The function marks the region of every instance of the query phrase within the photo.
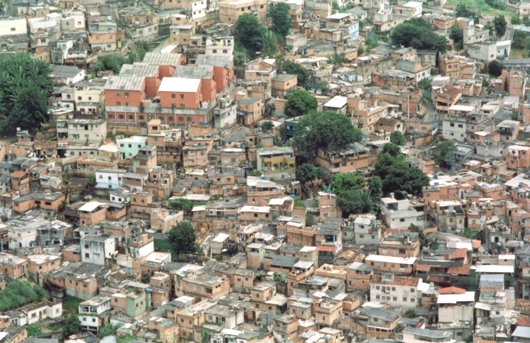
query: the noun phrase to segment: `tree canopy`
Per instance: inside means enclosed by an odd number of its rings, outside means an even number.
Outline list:
[[[68,337],[71,335],[79,333],[81,329],[81,324],[79,319],[77,315],[73,314],[70,314],[66,319],[62,327],[63,338],[64,337]]]
[[[390,136],[390,142],[397,145],[402,146],[405,144],[405,138],[401,131],[393,131]]]
[[[489,63],[488,67],[488,71],[491,75],[495,76],[499,76],[502,74],[502,70],[503,68],[501,63],[497,60],[493,60],[493,61]]]
[[[504,16],[496,16],[493,21],[493,23],[495,31],[497,37],[503,37],[506,31],[507,27],[507,22]]]
[[[30,54],[0,54],[0,123],[2,131],[7,134],[14,134],[18,126],[23,130],[28,130],[33,133],[39,129],[40,125],[48,120],[48,99],[53,90],[53,84],[50,76],[50,65],[46,61],[31,58]]]
[[[378,161],[374,164],[374,174],[382,179],[383,193],[402,191],[415,195],[421,195],[422,189],[424,186],[428,185],[429,179],[421,170],[416,167],[411,166],[405,162],[404,156],[401,152],[399,146],[392,143],[387,143],[380,152]]]
[[[173,209],[181,210],[185,212],[188,212],[192,210],[193,208],[192,202],[186,199],[175,199],[177,200],[172,200],[168,202],[168,206]]]
[[[452,140],[447,140],[437,144],[432,151],[432,155],[435,162],[444,167],[447,166],[449,161],[453,159],[453,154],[456,150],[456,144]]]
[[[305,88],[310,79],[311,74],[308,70],[299,64],[295,62],[288,60],[284,60],[282,55],[277,60],[276,64],[277,64],[278,73],[284,73],[290,74],[297,75],[297,84]]]
[[[238,17],[236,24],[236,35],[237,43],[241,44],[252,59],[256,54],[256,52],[262,52],[263,55],[268,55],[277,52],[276,36],[269,31],[264,25],[260,23],[257,17],[248,13],[244,13]],[[238,53],[238,50],[233,53]]]
[[[476,22],[478,22],[479,18],[478,13],[471,10],[469,9],[468,5],[458,4],[455,11],[456,17],[461,17],[470,18],[474,20]]]
[[[453,25],[450,30],[449,35],[449,37],[453,40],[455,49],[460,50],[463,48],[463,29],[461,28],[457,25]]]
[[[33,302],[45,300],[48,298],[48,294],[41,286],[37,285],[32,286],[29,282],[16,280],[13,280],[8,283],[5,289],[0,291],[0,308],[0,312],[11,310]]]
[[[312,160],[315,156],[316,152],[319,148],[328,149],[334,149],[343,148],[349,144],[361,141],[363,136],[362,132],[358,129],[353,127],[349,117],[335,112],[312,112],[303,116],[299,121],[295,129],[293,138],[297,153],[297,157],[307,162]]]
[[[325,170],[318,166],[316,166],[311,163],[303,163],[296,168],[296,178],[301,184],[305,184],[309,182],[312,183],[316,179],[323,179],[326,175]]]
[[[372,33],[367,36],[365,43],[367,47],[367,50],[368,52],[379,45],[378,38],[377,34],[373,33]]]
[[[352,214],[372,213],[375,208],[375,204],[379,201],[379,194],[371,194],[372,187],[375,193],[380,193],[377,189],[377,185],[372,183],[368,190],[366,187],[367,183],[365,177],[360,172],[356,172],[352,173],[346,173],[336,174],[333,179],[330,186],[333,193],[337,195],[337,203],[341,208],[343,217],[347,217]]]
[[[285,114],[290,117],[294,117],[304,115],[317,109],[318,105],[316,98],[304,89],[292,89],[287,92],[285,96],[287,100],[285,107]]]
[[[340,194],[348,191],[354,189],[364,189],[366,185],[366,181],[362,173],[357,172],[352,173],[344,173],[336,174],[333,179],[330,186],[332,191],[336,194]]]
[[[447,49],[447,42],[445,38],[433,32],[428,22],[422,19],[415,18],[398,25],[392,30],[391,37],[393,44],[408,47],[412,47],[416,49],[433,50],[440,52],[445,52]]]
[[[263,30],[263,25],[261,24],[256,16],[246,13],[244,13],[238,17],[236,24],[236,30],[237,36],[241,44],[248,50],[254,52],[261,50],[261,41],[260,37]]]
[[[196,238],[195,233],[193,227],[191,223],[187,221],[181,221],[169,231],[168,236],[170,241],[174,246],[176,253],[180,255],[181,253],[190,252],[195,252],[195,242]]]
[[[291,26],[291,21],[292,23],[291,17],[289,13],[290,8],[288,4],[282,2],[269,6],[268,13],[269,16],[272,20],[273,26],[273,30],[277,32],[283,36],[287,35]]]

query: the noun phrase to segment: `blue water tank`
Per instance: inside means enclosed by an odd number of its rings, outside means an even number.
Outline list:
[[[295,198],[295,194],[291,194],[290,196],[293,200]]]
[[[435,173],[433,177],[435,178],[433,179],[438,179],[438,173]]]
[[[331,191],[328,187],[328,189],[326,189],[326,193],[331,193]]]
[[[517,192],[519,189],[519,187],[516,186],[515,189]]]
[[[147,288],[146,291],[147,294],[150,294],[151,293],[151,289],[149,288]]]
[[[208,121],[203,121],[203,124],[206,125],[208,124]]]

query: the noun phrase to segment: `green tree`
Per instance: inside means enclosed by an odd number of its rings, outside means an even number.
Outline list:
[[[270,121],[263,121],[260,126],[263,131],[267,132],[271,131],[274,127],[274,124]]]
[[[477,12],[471,11],[467,5],[459,4],[458,4],[455,11],[456,17],[460,17],[469,18],[473,19],[477,23],[479,19]]]
[[[29,54],[0,54],[0,116],[4,118],[0,122],[0,126],[4,134],[14,134],[19,126],[23,130],[28,130],[32,133],[38,132],[41,124],[48,120],[48,99],[51,95],[53,90],[53,85],[50,75],[50,64],[42,60],[36,59],[32,59]]]
[[[392,143],[387,143],[380,152],[378,161],[374,165],[374,174],[382,179],[383,187],[383,193],[386,193],[402,191],[415,195],[421,195],[423,186],[428,185],[429,179],[422,171],[415,167],[412,167],[404,161],[404,157],[400,150],[400,147]]]
[[[313,185],[313,181],[318,178],[319,179],[323,179],[325,176],[325,171],[320,167],[314,165],[310,163],[303,163],[296,168],[296,179],[303,185],[309,182],[311,183],[311,188]]]
[[[428,23],[422,19],[413,19],[396,26],[392,31],[391,38],[393,44],[418,49],[434,50],[438,52],[445,52],[447,49],[447,42],[445,38],[433,32]]]
[[[34,337],[39,335],[42,334],[42,327],[34,325],[29,325],[27,326],[26,327],[27,333],[29,337]]]
[[[476,239],[479,233],[479,230],[471,229],[466,227],[460,234],[460,236],[471,239]]]
[[[108,55],[110,56],[104,56],[99,58],[98,61],[95,66],[97,71],[102,70],[107,70],[112,71],[117,74],[120,72],[121,68],[124,63],[128,62],[128,59],[123,57]]]
[[[68,337],[81,331],[81,324],[76,314],[70,314],[66,319],[63,324],[62,329],[63,337]]]
[[[298,85],[305,87],[310,80],[311,74],[308,70],[299,64],[295,62],[288,60],[284,60],[282,55],[277,60],[278,73],[284,73],[290,74],[297,75],[297,81]]]
[[[353,190],[360,190],[365,188],[366,184],[366,180],[364,176],[359,172],[355,172],[351,173],[339,173],[334,176],[330,186],[332,191],[336,194],[341,194]]]
[[[306,215],[306,226],[313,226],[315,223],[315,219],[313,215],[314,214],[308,213]]]
[[[184,199],[175,199],[177,200],[172,200],[168,202],[168,207],[173,208],[171,209],[181,210],[185,212],[189,212],[193,209],[193,205],[190,200]]]
[[[370,192],[370,194],[374,203],[375,204],[379,203],[381,196],[382,198],[383,192],[383,186],[381,178],[378,176],[372,176],[369,181],[368,184],[368,188]]]
[[[365,51],[363,47],[361,45],[358,49],[358,56],[362,56],[363,55]]]
[[[495,31],[497,37],[503,37],[506,31],[507,27],[507,23],[505,17],[506,16],[499,15],[501,16],[496,16],[493,21],[493,23]]]
[[[528,36],[528,34],[526,32],[518,30],[515,30],[513,35],[512,42],[512,47],[514,48],[523,49],[525,46],[525,40]]]
[[[119,325],[113,325],[109,323],[108,323],[98,330],[98,337],[101,339],[108,336],[114,336],[120,327]]]
[[[316,98],[304,89],[294,89],[288,91],[285,96],[287,100],[285,107],[285,114],[290,117],[294,117],[304,115],[317,109],[318,105]]]
[[[488,68],[488,72],[492,75],[496,77],[500,76],[502,74],[502,70],[503,68],[501,63],[497,60],[493,60],[493,61],[489,63]]]
[[[461,28],[457,25],[453,25],[450,30],[449,35],[449,37],[453,40],[455,48],[460,51],[463,47],[463,29]]]
[[[260,52],[261,50],[263,56],[270,56],[277,52],[278,48],[277,43],[277,39],[273,32],[270,31],[264,28],[263,28],[260,34]]]
[[[432,79],[426,78],[424,78],[418,82],[418,87],[424,90],[430,90],[430,89],[432,85]]]
[[[292,22],[290,14],[289,15],[290,8],[288,4],[281,2],[276,4],[269,7],[268,11],[268,15],[272,20],[273,26],[273,30],[285,37],[289,32]]]
[[[512,17],[511,15],[510,23],[513,25],[521,25],[522,23],[522,21],[519,16],[515,15],[513,15]]]
[[[367,48],[368,53],[371,49],[373,49],[379,45],[378,39],[378,35],[374,33],[372,33],[367,36],[365,43],[367,47]]]
[[[390,142],[397,145],[402,146],[405,144],[405,138],[401,131],[393,131],[390,136]]]
[[[253,53],[261,50],[261,34],[263,30],[263,27],[256,16],[248,13],[244,13],[238,17],[236,24],[236,29],[237,37],[239,41],[245,48]]]
[[[415,316],[415,310],[411,308],[412,309],[408,309],[404,314],[404,317],[407,318],[415,318],[416,314]]]
[[[95,188],[97,184],[96,178],[94,174],[90,174],[89,176],[88,174],[87,186],[93,188]]]
[[[311,112],[300,119],[298,124],[295,129],[293,139],[296,150],[297,157],[303,162],[311,161],[315,156],[316,152],[319,148],[326,149],[336,149],[343,148],[352,143],[361,141],[363,137],[362,132],[358,129],[353,127],[349,117],[335,112]]]
[[[437,144],[433,149],[432,154],[434,161],[442,166],[446,167],[453,158],[453,155],[456,150],[456,144],[452,140],[447,140]]]
[[[373,212],[374,207],[374,203],[369,191],[360,189],[353,189],[345,192],[337,196],[337,203],[341,209],[343,217],[346,218],[353,214],[358,214],[369,213]]]
[[[176,253],[180,255],[181,253],[190,252],[195,252],[195,244],[196,238],[195,233],[193,227],[191,223],[187,221],[180,222],[169,231],[168,236],[169,240],[174,246]]]

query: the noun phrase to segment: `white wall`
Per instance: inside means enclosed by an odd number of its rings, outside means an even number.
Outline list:
[[[23,34],[27,35],[27,23],[25,18],[21,18],[23,19],[17,19],[11,20],[7,19],[5,20],[0,20],[0,36],[4,36],[21,35]]]

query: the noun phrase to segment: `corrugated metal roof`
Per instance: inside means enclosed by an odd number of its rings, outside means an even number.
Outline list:
[[[143,90],[144,86],[144,82],[145,78],[137,76],[111,76],[107,81],[105,85],[105,89],[116,90]]]
[[[150,52],[145,55],[143,62],[146,63],[153,65],[162,65],[177,66],[181,64],[180,62],[182,58],[182,54],[174,54],[170,53],[166,54],[160,53]]]

